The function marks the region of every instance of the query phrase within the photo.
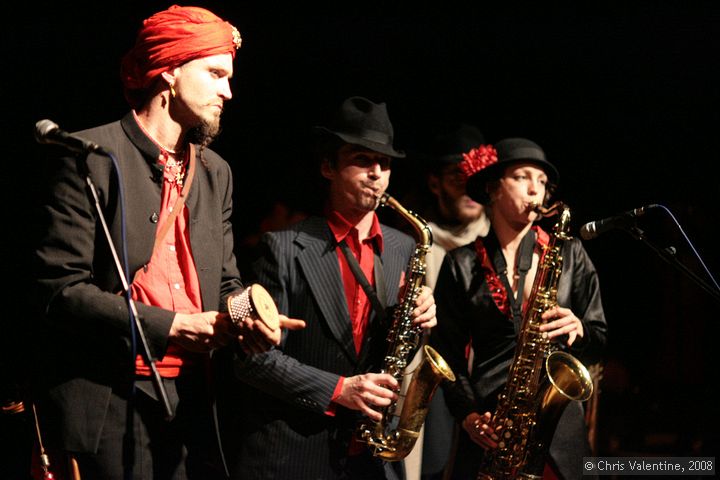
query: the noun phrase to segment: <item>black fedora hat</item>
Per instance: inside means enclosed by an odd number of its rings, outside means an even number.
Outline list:
[[[427,159],[431,167],[441,167],[448,164],[460,163],[463,159],[463,154],[485,143],[484,135],[477,127],[462,123],[445,128],[432,138],[427,153]]]
[[[486,190],[486,185],[488,181],[500,178],[506,167],[516,163],[526,162],[533,163],[541,167],[547,175],[550,188],[557,186],[559,182],[559,173],[555,166],[547,160],[544,152],[540,146],[530,140],[522,138],[506,138],[493,145],[497,154],[497,162],[488,165],[469,176],[467,184],[467,191],[469,196],[480,203],[486,203],[490,200]]]
[[[355,96],[344,100],[335,115],[326,126],[316,126],[313,130],[317,133],[335,135],[345,142],[362,146],[376,152],[397,158],[405,158],[405,152],[394,148],[393,143],[394,130],[389,118],[386,103],[375,103],[363,97]]]

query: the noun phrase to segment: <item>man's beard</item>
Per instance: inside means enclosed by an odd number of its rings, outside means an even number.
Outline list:
[[[219,117],[211,122],[204,120],[198,125],[189,130],[186,137],[189,143],[193,143],[205,148],[214,141],[221,132],[220,121]]]
[[[464,196],[456,198],[449,194],[445,190],[441,189],[439,201],[445,206],[445,210],[444,215],[448,217],[443,220],[449,224],[467,224],[479,218],[481,211],[469,211],[461,205],[465,200]]]

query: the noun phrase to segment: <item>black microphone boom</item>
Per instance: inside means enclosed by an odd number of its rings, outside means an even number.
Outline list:
[[[630,223],[636,218],[645,214],[646,210],[657,206],[655,203],[625,212],[619,215],[587,223],[580,228],[580,236],[585,240],[590,240],[596,238],[607,231],[620,228],[624,229],[629,227]]]
[[[37,122],[35,128],[35,138],[38,143],[47,144],[57,144],[63,146],[71,151],[79,153],[89,153],[94,152],[102,154],[107,154],[106,150],[97,144],[93,142],[74,135],[60,129],[58,125],[51,120],[45,119]]]

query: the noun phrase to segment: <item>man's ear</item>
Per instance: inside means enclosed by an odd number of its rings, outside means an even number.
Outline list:
[[[427,175],[427,184],[429,189],[434,195],[439,196],[440,194],[440,179],[438,175],[432,174]]]
[[[321,175],[328,180],[332,180],[336,172],[332,166],[328,158],[324,157],[321,161],[320,170]]]
[[[173,86],[175,82],[175,75],[169,71],[166,71],[161,73],[161,75],[163,79],[169,86]]]

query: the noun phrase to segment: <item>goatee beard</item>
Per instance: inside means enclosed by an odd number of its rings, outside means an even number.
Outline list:
[[[217,138],[221,131],[220,122],[219,118],[211,122],[204,121],[187,132],[187,139],[190,143],[194,143],[202,147],[206,147],[212,143]]]

